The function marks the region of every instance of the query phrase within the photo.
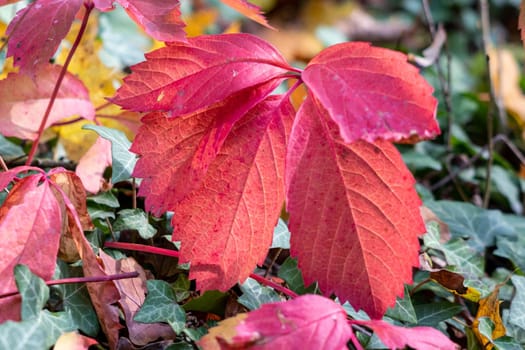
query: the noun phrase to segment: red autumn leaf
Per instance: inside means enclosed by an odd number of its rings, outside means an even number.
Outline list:
[[[305,295],[289,301],[265,304],[259,309],[249,313],[247,318],[236,327],[237,334],[233,339],[233,345],[262,344],[251,347],[255,349],[301,349],[305,350],[330,349],[347,349],[346,345],[352,333],[346,319],[346,313],[343,308],[329,299],[316,295]]]
[[[35,81],[24,74],[10,73],[6,79],[0,81],[0,129],[4,136],[12,136],[25,139],[35,139],[39,127],[58,77],[62,67],[48,64],[39,68]],[[62,119],[76,115],[80,115],[87,119],[93,119],[95,112],[87,90],[81,81],[68,72],[64,79],[47,122],[46,127]]]
[[[188,42],[174,43],[145,55],[147,60],[132,67],[133,73],[124,79],[124,83],[112,101],[126,109],[136,111],[169,111],[173,117],[194,112],[218,102],[239,91],[274,80],[281,80],[283,75],[291,69],[279,53],[269,44],[261,39],[249,34],[225,34],[202,36],[188,39]],[[269,94],[273,90],[266,91],[263,95]]]
[[[343,301],[349,300],[354,307],[365,310],[372,318],[379,318],[403,291],[403,283],[410,283],[412,279],[412,267],[418,265],[418,235],[426,231],[419,213],[420,201],[413,187],[415,182],[394,146],[387,141],[378,140],[374,143],[359,141],[348,144],[340,137],[337,126],[315,98],[309,95],[299,111],[294,124],[288,147],[286,176],[287,192],[287,208],[290,214],[289,226],[291,233],[291,254],[297,257],[307,285],[317,280],[323,293],[327,295],[334,293]]]
[[[283,101],[278,97],[272,97],[259,104],[235,125],[216,158],[211,164],[201,186],[190,194],[176,206],[172,222],[174,228],[173,239],[181,241],[180,258],[182,262],[191,261],[190,278],[197,280],[197,289],[202,290],[218,289],[226,290],[239,281],[244,281],[254,269],[257,263],[262,263],[272,240],[273,230],[277,221],[284,198],[283,181],[286,131],[289,127],[292,109],[288,101]]]
[[[353,42],[335,45],[324,50],[309,63],[302,74],[303,80],[315,96],[327,110],[330,116],[338,125],[343,139],[347,142],[363,139],[371,142],[377,139],[394,141],[432,138],[440,133],[435,116],[437,101],[432,95],[432,88],[423,78],[415,67],[407,63],[407,57],[401,53],[382,48],[373,47],[366,43]]]
[[[459,347],[454,343],[445,335],[438,330],[430,327],[417,327],[409,328],[396,326],[380,320],[360,321],[355,320],[350,323],[357,324],[371,328],[374,332],[389,349],[403,349],[407,346],[414,349],[456,350]]]
[[[156,39],[162,41],[174,41],[185,40],[184,24],[180,17],[181,16],[179,0],[117,0],[127,12],[130,17],[151,36]]]
[[[265,88],[242,91],[200,113],[180,117],[167,121],[164,113],[152,113],[143,118],[143,124],[132,145],[131,150],[141,156],[133,172],[133,176],[143,178],[138,195],[146,196],[145,205],[146,209],[157,215],[174,208],[182,199],[201,184],[210,164],[215,158],[235,122],[243,116],[258,102],[264,97],[263,93],[276,87],[277,82],[265,84]],[[167,162],[170,166],[166,167]]]
[[[254,21],[271,29],[275,29],[269,25],[258,7],[244,0],[221,0],[221,2],[240,12],[240,13]]]
[[[10,292],[16,289],[14,278],[13,269],[16,264],[26,264],[33,273],[46,280],[50,279],[54,272],[62,225],[62,213],[54,193],[50,187],[50,183],[41,172],[21,179],[13,186],[0,210],[0,250],[2,254],[0,258],[0,294]],[[0,299],[0,323],[10,319],[15,320],[20,319],[20,297],[11,297]],[[28,167],[23,167],[9,171],[14,175]]]
[[[14,60],[14,65],[20,68],[20,73],[28,73],[34,77],[39,66],[48,64],[49,60],[55,53],[61,41],[66,35],[70,28],[76,14],[79,10],[84,0],[40,0],[30,4],[26,7],[18,12],[16,16],[10,23],[7,29],[6,33],[10,38],[8,45],[8,49],[7,56],[12,56]]]

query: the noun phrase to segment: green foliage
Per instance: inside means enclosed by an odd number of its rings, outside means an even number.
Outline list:
[[[130,179],[131,175],[136,163],[136,155],[130,152],[129,150],[131,143],[122,131],[117,130],[101,126],[93,125],[86,125],[82,128],[89,130],[92,130],[98,133],[103,138],[111,142],[112,158],[112,182],[115,183]]]
[[[186,315],[183,309],[178,305],[175,292],[169,284],[160,280],[151,280],[147,282],[147,287],[148,293],[146,299],[139,312],[135,315],[134,320],[139,322],[146,323],[165,322],[169,324],[176,333],[180,333],[185,327],[186,319]]]

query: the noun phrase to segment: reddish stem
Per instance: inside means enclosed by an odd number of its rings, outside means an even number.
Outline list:
[[[179,258],[179,252],[174,250],[139,244],[132,243],[116,242],[105,242],[104,247],[111,248],[129,250],[133,251],[137,251],[154,254],[159,255],[167,256],[177,258]]]
[[[298,297],[298,294],[287,288],[270,280],[258,275],[251,273],[250,278],[254,279],[260,283],[273,288],[278,291],[292,298],[294,298]]]
[[[87,27],[89,16],[95,5],[90,1],[84,2],[84,6],[86,10],[84,15],[80,29],[62,68],[58,78],[51,96],[43,118],[40,125],[37,136],[33,143],[26,162],[26,165],[30,165],[36,153],[38,147],[39,141],[42,135],[59,90],[66,73],[69,65]]]
[[[49,286],[63,284],[86,283],[110,281],[131,278],[135,278],[139,276],[139,272],[129,272],[125,273],[111,275],[99,276],[81,277],[77,277],[54,280],[49,281],[45,281],[46,285]],[[0,299],[8,297],[19,294],[19,291],[13,291],[1,294],[0,295]]]
[[[179,258],[179,252],[173,250],[151,246],[144,245],[132,243],[116,242],[105,242],[104,247],[122,249],[142,252]],[[298,297],[298,294],[285,287],[280,285],[261,276],[251,273],[249,277],[253,278],[260,283],[273,288],[278,291],[292,298]]]

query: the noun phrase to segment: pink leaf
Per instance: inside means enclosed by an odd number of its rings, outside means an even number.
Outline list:
[[[156,39],[162,41],[185,41],[184,23],[181,19],[179,0],[117,0],[127,12],[131,18],[151,36]]]
[[[85,189],[89,192],[93,193],[97,193],[100,189],[102,183],[104,170],[112,164],[111,142],[100,137],[99,137],[95,143],[80,159],[76,168],[75,172],[80,179],[81,179]]]
[[[435,116],[437,101],[431,94],[433,89],[423,78],[415,67],[407,63],[407,58],[404,54],[386,49],[373,47],[366,43],[355,42],[335,45],[324,50],[309,63],[302,75],[303,80],[315,96],[327,110],[330,116],[338,125],[343,138],[347,143],[360,139],[371,141],[382,139],[393,141],[433,138],[440,132]]]
[[[40,67],[35,81],[23,74],[10,73],[6,79],[0,81],[0,129],[4,136],[12,136],[27,139],[35,139],[40,123],[48,104],[51,95],[61,69],[61,66],[48,65]],[[56,100],[47,122],[46,127],[62,119],[76,115],[80,115],[87,119],[93,119],[95,112],[87,90],[81,81],[68,72],[63,81]]]
[[[226,290],[239,281],[244,281],[254,269],[257,263],[262,263],[271,242],[274,227],[277,221],[284,198],[283,181],[286,131],[290,123],[293,110],[289,102],[282,101],[277,97],[272,97],[258,105],[235,125],[216,158],[210,166],[202,185],[185,198],[173,209],[175,213],[172,219],[174,228],[173,239],[181,241],[180,257],[182,262],[191,261],[190,278],[197,280],[197,289],[202,290],[216,289]]]
[[[365,310],[372,318],[381,317],[385,311],[403,291],[403,284],[412,282],[412,266],[418,266],[418,235],[426,231],[419,213],[420,201],[413,187],[415,182],[394,146],[388,142],[379,140],[372,144],[361,140],[347,145],[340,137],[337,126],[315,98],[309,95],[301,107],[295,120],[288,148],[286,176],[287,192],[287,207],[290,214],[291,254],[298,257],[298,263],[307,284],[317,280],[323,293],[327,295],[334,293],[343,301],[349,300],[354,307]]]
[[[409,328],[396,326],[380,320],[372,320],[370,321],[352,321],[351,323],[365,326],[373,330],[374,332],[389,349],[403,349],[408,346],[414,349],[456,350],[459,347],[446,336],[438,330],[430,327],[419,327]]]
[[[106,12],[114,9],[114,8],[113,4],[114,0],[93,0],[93,2],[96,8],[101,11]]]
[[[5,202],[0,209],[0,250],[2,254],[0,258],[0,294],[16,290],[13,269],[16,264],[26,264],[33,273],[46,280],[50,279],[54,273],[56,257],[58,249],[62,227],[62,214],[58,202],[45,177],[40,174],[26,177],[18,181],[10,191]],[[0,323],[9,319],[16,320],[20,319],[20,309],[19,298],[2,298],[0,302]]]
[[[346,319],[346,313],[343,308],[329,299],[316,295],[305,295],[289,301],[265,304],[259,309],[249,313],[247,318],[236,327],[237,335],[233,338],[234,344],[256,344],[249,349],[300,349],[304,350],[331,349],[347,349],[346,343],[351,336],[351,330]]]
[[[238,11],[245,16],[254,21],[271,29],[275,29],[269,25],[258,7],[244,0],[221,0],[221,2],[225,4]]]
[[[201,113],[194,114],[176,118],[168,122],[164,113],[152,113],[143,118],[143,123],[130,149],[141,156],[134,169],[133,176],[143,178],[138,195],[146,196],[145,205],[147,210],[159,215],[168,210],[172,210],[181,200],[200,185],[211,163],[215,158],[235,122],[245,115],[250,109],[265,97],[264,93],[276,87],[277,83],[270,83],[269,87],[242,91],[217,104]]]
[[[15,66],[20,67],[20,72],[36,76],[36,71],[39,66],[48,64],[49,60],[55,53],[61,41],[70,29],[73,20],[84,0],[40,0],[34,2],[18,12],[16,16],[11,22],[8,27],[6,33],[10,38],[8,45],[8,49],[7,56],[13,56]]]
[[[188,39],[185,43],[179,42],[146,54],[146,61],[132,67],[133,73],[124,79],[124,83],[112,101],[126,109],[137,111],[169,111],[174,116],[191,113],[220,101],[237,92],[272,80],[279,79],[291,68],[273,46],[250,34],[226,34],[224,35],[202,36]]]

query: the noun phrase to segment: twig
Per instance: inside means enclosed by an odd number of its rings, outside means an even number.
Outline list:
[[[3,157],[1,155],[0,157],[0,164],[4,172],[5,170],[5,172],[9,171],[9,169],[4,161]]]
[[[458,168],[452,171],[449,171],[449,175],[448,175],[430,187],[430,190],[433,191],[437,190],[456,178],[459,173],[472,166],[477,160],[481,158],[483,154],[487,151],[489,145],[487,144],[477,153],[473,157],[469,158],[467,162],[462,165]],[[521,151],[503,134],[497,134],[493,139],[493,145],[495,145],[499,142],[505,143],[522,164],[525,165],[525,157]]]
[[[278,258],[282,252],[283,250],[282,248],[278,248],[278,249],[275,253],[264,275],[264,276],[266,279],[269,275],[273,266]]]
[[[60,167],[64,168],[68,170],[75,170],[76,164],[70,161],[57,161],[50,159],[41,159],[37,158],[33,159],[29,165],[41,168],[51,168]],[[6,163],[11,167],[19,166],[23,165],[27,165],[27,160],[25,154],[24,156],[11,159],[7,158]]]
[[[45,128],[48,119],[59,91],[60,87],[65,76],[69,65],[87,27],[89,16],[95,5],[90,1],[84,2],[85,12],[80,29],[62,68],[50,98],[45,112],[38,130],[37,136],[33,143],[27,159],[26,165],[31,164],[38,148],[39,142]]]
[[[452,127],[454,120],[450,91],[451,79],[451,60],[448,48],[448,39],[445,42],[445,47],[447,62],[447,79],[441,67],[441,55],[438,55],[435,64],[441,91],[443,96],[447,121],[447,133],[446,137],[447,141],[447,148],[450,150],[452,146]],[[436,28],[430,8],[428,0],[422,0],[423,10],[425,18],[427,22],[432,39],[434,41],[437,34]]]
[[[123,249],[142,252],[179,258],[179,252],[174,250],[132,243],[116,242],[105,242],[104,247],[112,248]],[[278,291],[292,298],[294,298],[299,295],[289,289],[261,276],[252,273],[248,276],[254,279],[260,283],[273,288]]]
[[[493,111],[495,104],[497,105],[498,98],[495,92],[494,83],[492,80],[490,56],[489,55],[489,50],[491,46],[490,33],[489,5],[487,0],[479,0],[479,6],[480,10],[483,44],[483,48],[486,58],[489,82],[490,90],[490,97],[489,106],[487,114],[487,128],[488,150],[488,157],[486,173],[486,182],[485,191],[483,199],[483,207],[487,208],[490,200],[492,168],[494,157],[494,145],[493,138],[494,130],[493,122],[494,124]],[[504,117],[500,115],[502,121]],[[498,109],[501,114],[501,111],[498,107]]]
[[[44,283],[48,286],[64,284],[87,283],[101,282],[132,278],[138,277],[140,273],[136,272],[128,272],[126,273],[117,274],[111,275],[100,276],[78,277],[69,278],[47,281]],[[19,294],[19,291],[12,291],[0,294],[0,299],[12,296]]]

